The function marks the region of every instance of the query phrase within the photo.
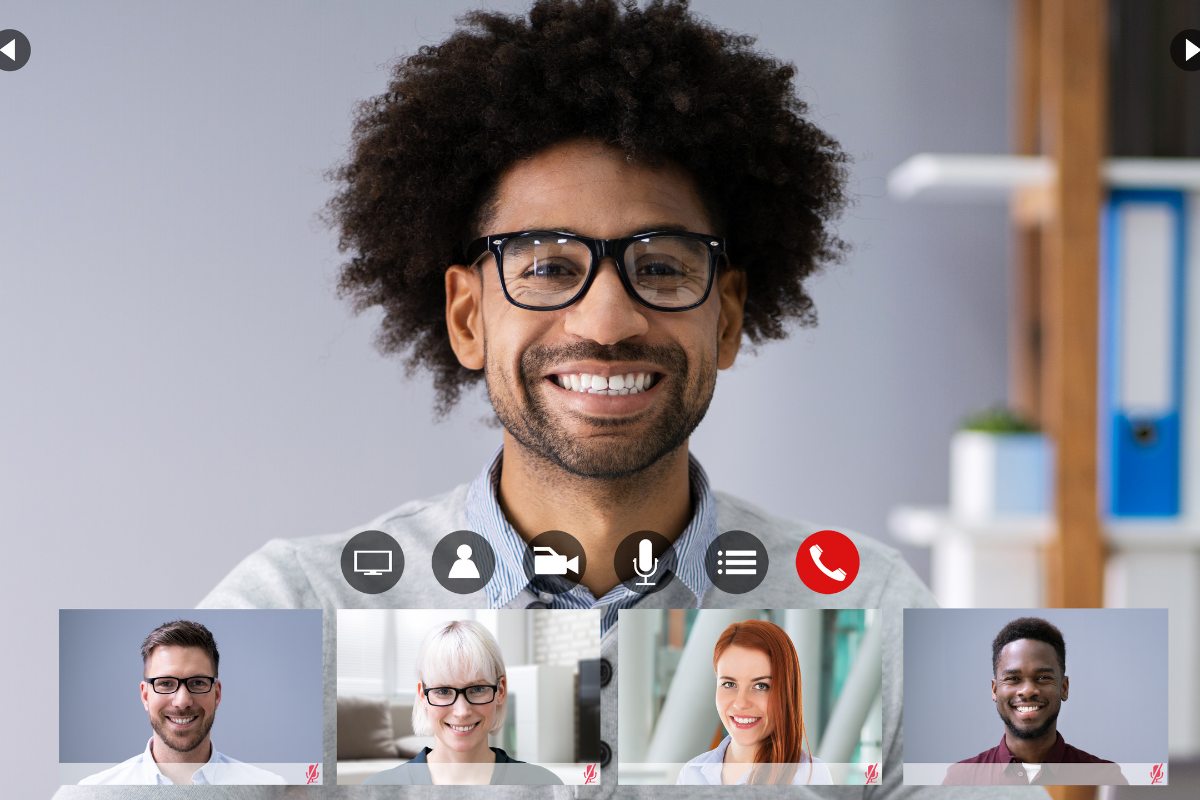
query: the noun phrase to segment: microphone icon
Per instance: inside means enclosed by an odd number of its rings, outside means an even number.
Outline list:
[[[635,585],[639,586],[650,587],[656,584],[648,579],[658,568],[658,559],[653,556],[652,542],[645,538],[640,541],[638,558],[633,560],[635,572],[643,579]]]

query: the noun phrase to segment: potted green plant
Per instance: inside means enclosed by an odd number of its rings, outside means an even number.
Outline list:
[[[1035,424],[1006,408],[993,407],[969,416],[951,439],[951,510],[956,519],[977,523],[1003,517],[1043,515],[1051,511],[1053,494],[1053,453],[1051,445]]]

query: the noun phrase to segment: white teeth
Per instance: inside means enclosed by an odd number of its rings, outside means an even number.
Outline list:
[[[760,718],[754,717],[743,717],[733,716],[734,721],[739,724],[750,724],[758,720]]]
[[[555,383],[563,389],[576,392],[609,395],[622,395],[639,393],[650,389],[654,375],[640,372],[608,377],[585,373],[557,375],[553,377]]]
[[[469,726],[460,726],[450,725],[448,726],[457,731],[463,732],[467,732],[471,730],[475,727],[477,723]]]
[[[174,717],[168,716],[168,720],[169,719],[176,724],[183,725],[190,723],[191,721],[195,719],[195,716],[183,717]]]

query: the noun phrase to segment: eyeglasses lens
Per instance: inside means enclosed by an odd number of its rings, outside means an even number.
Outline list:
[[[623,259],[630,282],[641,297],[651,305],[662,308],[677,308],[697,304],[703,296],[708,285],[710,265],[709,251],[703,242],[683,237],[659,236],[636,240],[626,248]]]

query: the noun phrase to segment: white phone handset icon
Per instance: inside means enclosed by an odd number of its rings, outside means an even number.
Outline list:
[[[846,580],[846,572],[842,569],[830,570],[822,564],[820,557],[822,553],[822,548],[818,545],[814,545],[809,548],[810,554],[817,567],[827,576],[839,582]]]

